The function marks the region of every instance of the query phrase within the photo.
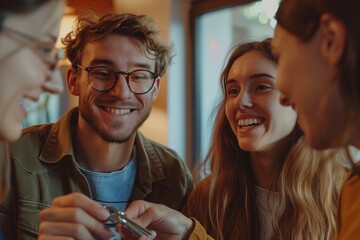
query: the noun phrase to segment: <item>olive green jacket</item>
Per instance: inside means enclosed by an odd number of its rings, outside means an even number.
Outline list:
[[[11,146],[12,169],[10,194],[7,200],[0,208],[0,225],[6,239],[16,240],[36,239],[39,228],[39,210],[49,207],[54,198],[72,192],[80,192],[91,197],[90,187],[85,177],[79,170],[75,161],[71,132],[71,126],[76,126],[78,117],[78,108],[68,111],[56,124],[47,124],[28,127],[24,131],[21,138]],[[152,202],[164,204],[180,211],[186,201],[188,195],[193,187],[192,177],[186,166],[175,151],[152,141],[148,139],[138,132],[135,140],[137,163],[137,174],[130,200],[143,199]]]

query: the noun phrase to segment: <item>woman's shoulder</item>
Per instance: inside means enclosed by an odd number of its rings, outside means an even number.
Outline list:
[[[198,210],[198,206],[207,206],[208,204],[209,195],[210,189],[211,179],[210,177],[206,177],[197,184],[193,189],[190,194],[188,198],[187,203],[184,209],[184,212],[187,213],[191,212],[196,211]]]
[[[183,210],[183,213],[188,217],[192,217],[198,220],[207,231],[210,231],[212,228],[211,222],[209,216],[209,196],[211,181],[211,177],[207,177],[200,181],[197,185],[192,191]]]
[[[194,190],[192,191],[197,192],[203,195],[207,195],[207,197],[210,190],[211,182],[211,176],[212,175],[208,176],[201,180],[194,189]]]

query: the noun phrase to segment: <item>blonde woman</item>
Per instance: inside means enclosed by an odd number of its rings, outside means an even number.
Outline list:
[[[278,23],[274,34],[273,50],[279,58],[278,87],[282,93],[281,100],[285,106],[291,106],[298,112],[301,125],[304,131],[306,139],[310,146],[319,149],[353,146],[360,150],[360,53],[359,49],[360,41],[360,15],[358,11],[360,7],[360,2],[356,0],[339,1],[317,0],[282,0],[276,15]],[[359,239],[360,233],[360,163],[353,163],[353,170],[344,184],[340,199],[338,218],[338,240]],[[353,159],[353,155],[347,158]]]

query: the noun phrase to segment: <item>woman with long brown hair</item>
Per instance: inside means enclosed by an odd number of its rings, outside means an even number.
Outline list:
[[[341,180],[345,173],[336,151],[325,151],[321,152],[313,150],[306,145],[297,121],[297,115],[292,108],[281,106],[279,100],[280,93],[276,87],[277,59],[272,55],[270,38],[260,42],[251,42],[239,45],[233,50],[222,74],[223,98],[218,107],[212,143],[206,159],[210,166],[211,172],[195,189],[191,195],[185,210],[186,215],[196,218],[214,239],[335,239],[335,212]]]

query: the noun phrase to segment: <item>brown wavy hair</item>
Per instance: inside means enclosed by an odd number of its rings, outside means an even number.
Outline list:
[[[160,33],[154,21],[149,16],[143,15],[136,15],[128,13],[125,14],[109,13],[102,16],[93,9],[87,9],[78,16],[74,29],[63,38],[62,42],[65,46],[65,54],[70,61],[73,68],[77,69],[77,66],[80,62],[84,47],[87,43],[101,40],[112,34],[116,34],[136,38],[142,45],[143,43],[144,53],[147,57],[156,61],[155,68],[155,73],[161,76],[165,73],[173,57],[172,52],[172,45],[168,45],[162,42],[160,37]]]
[[[257,204],[254,174],[252,170],[250,153],[240,149],[237,139],[231,128],[225,113],[226,96],[225,85],[230,69],[235,61],[247,52],[254,51],[260,52],[266,58],[276,63],[277,59],[271,54],[271,40],[267,39],[260,42],[251,42],[239,45],[234,48],[221,75],[222,95],[221,101],[215,109],[217,113],[215,119],[213,137],[208,153],[202,167],[210,165],[210,174],[209,207],[197,208],[201,216],[209,216],[210,222],[204,223],[204,227],[212,232],[215,239],[223,240],[232,239],[260,240],[262,227]],[[275,207],[272,212],[274,232],[272,238],[277,240],[282,239],[286,240],[293,239],[335,239],[336,233],[336,224],[335,217],[339,194],[339,190],[345,175],[345,169],[338,158],[338,152],[334,150],[324,151],[316,151],[307,146],[304,140],[303,134],[298,125],[296,125],[287,148],[284,153],[280,154],[283,158],[280,162],[272,184],[273,190],[278,189],[281,195],[281,201],[285,206],[284,212]]]

